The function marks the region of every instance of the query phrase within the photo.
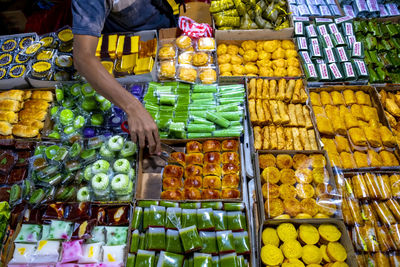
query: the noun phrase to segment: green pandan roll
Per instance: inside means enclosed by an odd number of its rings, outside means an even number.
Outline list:
[[[207,119],[214,122],[215,123],[224,128],[228,128],[230,125],[230,121],[221,116],[221,115],[213,113],[214,112],[207,111],[206,114],[206,119]]]

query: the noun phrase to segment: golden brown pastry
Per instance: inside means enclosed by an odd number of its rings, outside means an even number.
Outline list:
[[[295,172],[294,170],[290,169],[282,169],[280,172],[280,182],[283,184],[294,185],[296,183]]]
[[[392,133],[391,132],[386,126],[382,126],[378,128],[381,136],[382,143],[387,147],[395,147],[396,145],[396,140]]]
[[[317,115],[316,118],[317,127],[319,131],[321,134],[330,135],[330,136],[334,135],[334,131],[330,121],[327,117],[319,115]]]
[[[201,153],[191,153],[186,155],[185,158],[186,165],[203,165],[203,161],[204,155]]]
[[[311,166],[314,168],[318,168],[318,167],[322,168],[326,166],[326,159],[324,155],[322,154],[313,154],[309,156],[309,157],[311,161]]]
[[[270,149],[275,150],[278,148],[278,142],[277,138],[276,127],[274,125],[270,125],[269,128],[269,137],[270,145]],[[265,137],[266,130],[264,133],[264,139]]]
[[[286,154],[281,154],[277,155],[277,163],[276,163],[278,168],[283,169],[288,169],[292,168],[293,164],[293,160],[291,156]]]
[[[310,184],[300,184],[300,183],[296,185],[296,189],[298,197],[301,199],[311,198],[314,196],[315,192],[314,187]]]
[[[378,117],[377,109],[373,107],[365,106],[363,105],[362,107],[363,113],[365,117],[365,121],[367,121],[367,122],[372,120],[379,121],[379,115]]]
[[[179,190],[166,190],[168,191],[163,191],[161,194],[161,199],[176,200],[182,200],[184,199],[184,195],[183,191]]]
[[[302,168],[304,169],[297,169],[295,172],[296,181],[299,183],[311,183],[313,181],[313,177],[312,172],[310,169]]]
[[[221,168],[219,164],[208,163],[204,165],[203,170],[203,175],[210,175],[221,176]]]
[[[198,200],[202,198],[202,194],[199,189],[193,188],[186,188],[185,187],[184,192],[185,199],[196,200]]]
[[[32,94],[32,91],[30,90],[24,90],[23,100],[27,100],[31,98]]]
[[[393,115],[393,116],[400,117],[400,108],[394,100],[390,98],[386,98],[384,102],[383,100],[382,103],[385,103],[385,107],[389,113]]]
[[[322,105],[332,105],[333,103],[332,99],[329,93],[325,91],[322,91],[319,93]]]
[[[213,189],[203,189],[201,193],[201,198],[204,199],[221,199],[221,191]]]
[[[372,225],[376,225],[379,223],[378,220],[377,216],[371,205],[368,203],[366,202],[361,205],[362,215],[363,213],[363,219],[365,222],[365,224]]]
[[[311,165],[311,160],[307,155],[303,154],[295,154],[293,157],[293,168],[297,170],[297,169],[301,169],[310,167]]]
[[[197,77],[197,70],[190,65],[183,65],[179,68],[178,72],[179,72],[178,76],[180,80],[185,81],[190,83],[194,83],[196,81]]]
[[[378,252],[374,254],[374,261],[376,265],[375,266],[389,267],[391,266],[390,264],[389,257],[385,254],[381,252]]]
[[[343,137],[344,136],[337,135],[336,137],[335,135],[335,140],[337,148],[337,150],[339,153],[344,152],[351,152],[350,145],[347,138]]]
[[[162,60],[174,59],[176,54],[176,51],[173,45],[169,44],[164,44],[160,49],[158,55],[159,59]]]
[[[397,222],[396,224],[390,226],[391,234],[392,239],[398,248],[400,244],[400,226]]]
[[[390,199],[385,202],[385,203],[388,207],[398,222],[400,219],[400,205],[397,201],[393,199]]]
[[[226,152],[222,154],[222,163],[232,163],[238,165],[240,164],[239,155],[237,152]]]
[[[264,169],[268,167],[275,167],[276,165],[276,159],[274,155],[270,154],[260,154],[258,159],[259,161],[259,167],[262,169]]]
[[[371,149],[369,149],[367,153],[368,153],[369,165],[372,167],[378,167],[383,166],[382,160],[377,152]]]
[[[367,140],[365,136],[364,131],[360,128],[352,128],[348,130],[349,135],[351,140],[354,145],[359,146],[366,146],[368,145]]]
[[[389,257],[390,262],[391,266],[400,266],[400,255],[396,254],[390,254]]]
[[[333,139],[325,138],[321,138],[322,141],[324,145],[325,151],[326,149],[328,153],[333,153],[338,154],[338,151],[335,143]]]
[[[225,163],[227,164],[223,164],[222,169],[222,173],[223,175],[230,174],[238,174],[240,170],[240,166],[238,164],[230,163]]]
[[[222,179],[222,189],[234,188],[238,188],[240,180],[239,175],[237,174],[226,174],[228,175],[224,175]]]
[[[345,100],[342,94],[340,93],[342,92],[337,91],[333,91],[329,94],[331,95],[333,105],[343,105],[345,104]]]
[[[278,198],[280,195],[280,188],[278,185],[270,183],[264,183],[262,187],[262,194],[265,201],[265,199],[274,198]]]
[[[286,150],[294,150],[294,146],[293,139],[292,129],[290,128],[284,128],[285,136]],[[269,147],[267,146],[263,149],[268,149]]]
[[[208,189],[221,189],[221,178],[217,176],[205,176],[203,179],[203,188]]]
[[[362,91],[357,91],[356,93],[355,91],[355,96],[358,104],[360,105],[364,105],[371,106],[371,100],[369,95]]]
[[[315,216],[318,212],[320,210],[319,205],[321,205],[320,201],[317,205],[317,203],[316,200],[312,198],[304,198],[300,203],[301,208],[301,212],[304,213],[308,214],[311,216]],[[325,214],[325,213],[320,211],[320,212]]]
[[[317,184],[321,183],[325,183],[329,181],[329,175],[326,169],[322,167],[315,167],[317,168],[313,168],[312,173],[313,177],[313,181]]]
[[[358,167],[354,159],[352,154],[347,152],[341,152],[340,155],[341,160],[343,168],[346,169],[350,169]]]
[[[186,153],[190,154],[191,153],[197,153],[202,152],[202,144],[199,142],[195,141],[191,141],[186,144]]]
[[[390,181],[390,185],[391,191],[394,197],[398,198],[400,195],[400,175],[396,174],[394,174],[389,177]]]
[[[362,106],[357,104],[353,104],[350,109],[351,113],[355,118],[366,121]]]
[[[199,53],[195,53],[193,57],[192,64],[195,66],[203,66],[207,64],[209,60],[209,55],[207,53],[201,52],[197,52]]]
[[[0,135],[10,135],[12,134],[12,130],[13,126],[8,122],[4,121],[0,121]]]
[[[312,148],[309,137],[308,138],[308,133],[306,129],[304,128],[299,128],[299,132],[300,138],[301,143],[305,151],[306,150],[312,150]]]
[[[42,110],[46,111],[48,109],[49,105],[49,103],[43,100],[29,100],[24,103],[24,108],[27,109],[35,109]]]
[[[273,218],[282,214],[283,214],[284,210],[283,202],[279,199],[267,199],[269,200],[265,201],[264,208],[265,214],[267,218]]]
[[[399,162],[394,153],[388,151],[382,150],[383,151],[379,152],[379,156],[381,157],[383,166],[398,166],[399,164]]]
[[[322,104],[321,99],[319,94],[315,92],[310,92],[310,97],[311,103],[314,107],[317,106],[322,106]]]
[[[263,148],[263,142],[262,129],[258,126],[256,126],[253,128],[254,132],[254,146],[256,150],[259,150]]]
[[[179,178],[163,178],[163,190],[171,190],[180,189],[182,186],[182,180]]]
[[[382,143],[379,130],[375,128],[371,127],[363,127],[364,132],[369,144],[373,147],[381,147],[382,145]]]
[[[181,53],[178,58],[178,63],[181,64],[192,64],[193,56],[193,52],[183,52],[185,53]],[[163,64],[165,62],[175,62],[172,60],[170,61],[163,61],[159,64]]]
[[[19,119],[22,120],[29,120],[33,119],[41,121],[44,121],[48,112],[40,110],[35,110],[25,109],[19,112]]]
[[[221,154],[217,152],[209,152],[204,154],[204,161],[205,165],[207,163],[211,163],[220,164],[221,162]]]
[[[44,128],[44,122],[43,122],[36,120],[32,119],[30,120],[25,120],[19,121],[19,123],[17,124],[19,124],[32,127],[37,129],[40,130]]]
[[[258,124],[259,122],[256,110],[256,103],[254,99],[249,99],[248,103],[249,105],[250,121],[253,123]]]
[[[202,178],[201,176],[191,176],[193,177],[186,178],[184,181],[183,187],[186,188],[195,188],[199,189],[203,187],[203,183]]]
[[[368,252],[375,252],[379,251],[379,245],[377,242],[377,236],[374,228],[375,227],[366,225],[364,226],[360,226],[355,228],[356,232],[353,236],[355,236],[361,241],[357,242],[361,245],[361,251],[365,251],[365,245]]]
[[[235,199],[240,198],[240,194],[241,195],[239,190],[235,189],[222,189],[221,196],[222,199]]]
[[[7,100],[0,100],[0,110],[5,111],[11,111],[16,112],[20,110],[22,106],[20,101],[5,99]]]
[[[285,143],[285,136],[283,127],[278,127],[277,126],[276,131],[278,150],[284,150],[286,146]]]
[[[369,198],[368,188],[363,176],[364,175],[358,174],[351,178],[351,182],[353,193],[355,198],[360,199],[365,199]]]
[[[290,121],[289,115],[288,114],[287,107],[285,103],[281,101],[277,101],[278,108],[281,119],[281,123],[284,124],[288,124]],[[304,118],[302,118],[303,120],[303,124],[304,122]]]
[[[17,123],[18,121],[18,113],[16,113],[12,111],[0,111],[0,119],[1,121],[5,121],[11,123]]]
[[[356,162],[358,168],[369,167],[368,160],[367,154],[366,154],[362,152],[356,151],[353,155]]]
[[[357,100],[355,96],[354,91],[350,90],[345,90],[344,89],[343,94],[345,100],[345,104],[348,106],[352,105],[353,104],[357,103]]]
[[[185,171],[185,178],[188,178],[194,176],[202,176],[203,172],[203,168],[199,166],[195,165],[188,165],[190,166],[186,166]]]
[[[174,152],[170,154],[170,158],[173,160],[170,162],[175,162],[183,166],[184,168],[185,164],[185,154],[182,152]]]
[[[267,182],[276,184],[277,183],[278,183],[280,179],[280,175],[281,175],[279,171],[276,167],[267,167],[262,171],[261,175],[262,179],[263,182],[267,183]]]
[[[281,199],[286,200],[284,199],[296,198],[297,194],[297,190],[296,189],[293,185],[289,184],[283,184],[279,186],[279,191],[278,197],[279,195]]]
[[[175,61],[171,60],[167,60],[169,61],[161,61],[160,64],[159,73],[160,79],[174,79],[176,74]]]
[[[181,166],[171,165],[166,165],[163,172],[163,178],[172,178],[181,179],[183,176],[183,169]]]
[[[38,136],[39,132],[40,131],[36,128],[32,128],[34,127],[19,124],[15,124],[12,129],[12,132],[14,136],[26,138],[32,138]]]
[[[208,140],[204,142],[203,143],[203,153],[212,152],[220,152],[221,150],[221,143],[219,141],[215,140]]]
[[[363,223],[362,218],[361,211],[358,200],[354,199],[347,199],[347,202],[349,206],[351,215],[352,215],[353,220],[355,223],[356,224],[360,225]]]
[[[53,95],[51,91],[45,91],[37,90],[32,92],[31,99],[36,100],[43,100],[48,102],[52,102],[53,100]]]
[[[185,35],[182,35],[176,39],[176,45],[181,49],[186,49],[192,46],[192,41],[190,37]]]
[[[301,206],[299,201],[295,198],[287,198],[289,199],[285,199],[283,203],[285,213],[292,217],[296,217],[300,212],[301,214]]]
[[[332,186],[330,184],[324,183],[319,183],[315,189],[315,195],[319,198],[327,198],[331,197],[333,190]]]
[[[202,37],[198,39],[198,50],[204,50],[211,51],[216,49],[215,39],[211,37]],[[229,50],[229,47],[228,48]]]
[[[303,106],[302,109],[303,109],[303,113],[305,121],[305,125],[306,129],[311,129],[313,128],[312,119],[311,121],[310,111],[307,106]]]
[[[372,205],[377,214],[380,219],[381,223],[389,226],[396,223],[396,220],[392,213],[389,209],[385,202],[380,202],[374,201],[373,200]]]
[[[0,95],[0,100],[11,100],[20,101],[20,102],[24,100],[24,91],[20,90],[7,90],[9,91],[1,92]]]
[[[237,140],[226,140],[222,141],[222,151],[230,151],[237,152],[239,148],[239,141]]]

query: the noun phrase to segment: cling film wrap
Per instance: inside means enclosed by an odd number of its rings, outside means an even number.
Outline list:
[[[399,164],[398,149],[395,135],[392,133],[390,125],[386,119],[379,100],[374,88],[367,86],[333,86],[319,89],[310,89],[310,101],[313,108],[314,117],[319,134],[324,147],[327,150],[332,166],[337,169],[342,169],[347,171],[368,170],[395,170]]]
[[[278,80],[272,79],[257,79],[253,78],[248,80],[247,85],[247,102],[251,125],[253,130],[254,146],[254,150],[319,150],[319,143],[314,128],[310,111],[311,111],[307,101],[307,93],[302,80],[298,79],[282,79]]]
[[[263,211],[261,215],[261,222],[265,219],[312,219],[341,218],[341,197],[340,193],[336,188],[335,182],[330,165],[325,153],[298,152],[288,151],[284,152],[264,151],[260,151],[257,155],[258,172],[257,185],[260,202],[259,209]]]

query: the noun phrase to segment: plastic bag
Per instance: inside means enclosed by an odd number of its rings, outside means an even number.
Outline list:
[[[155,252],[153,251],[139,250],[136,257],[135,267],[154,267],[155,265]]]
[[[238,266],[237,254],[235,253],[229,253],[231,254],[227,254],[220,256],[220,258],[221,266],[225,266],[236,267]]]
[[[127,240],[128,231],[128,227],[113,227],[109,226],[111,227],[105,227],[106,233],[106,244],[110,246],[115,245],[121,245],[126,244]]]
[[[166,252],[162,251],[160,254],[157,265],[157,267],[179,266],[183,266],[184,258],[184,256],[183,255],[175,254],[170,252]]]
[[[137,229],[133,231],[131,235],[131,242],[130,251],[128,252],[135,253],[138,251],[139,247],[139,229],[138,231]]]
[[[166,233],[166,251],[174,253],[179,253],[179,254],[183,253],[183,249],[179,234],[179,232],[180,231],[168,229]]]
[[[234,252],[235,250],[234,241],[232,231],[219,231],[221,232],[216,232],[218,248],[220,253],[225,253]]]
[[[246,229],[246,219],[243,213],[244,212],[237,211],[233,211],[231,212],[227,212],[228,229],[234,231],[242,231]]]
[[[168,208],[167,209],[166,222],[165,227],[168,229],[177,229],[177,223],[180,227],[181,223],[181,219],[182,209],[180,208],[174,208],[170,207]]]
[[[103,246],[103,262],[110,262],[120,264],[124,263],[125,245],[119,245],[117,246]]]
[[[51,222],[49,234],[49,239],[63,239],[67,240],[70,239],[71,234],[72,230],[72,223],[68,222],[52,220]]]
[[[182,243],[185,253],[200,250],[202,246],[202,243],[196,227],[197,226],[193,225],[188,227],[180,229],[179,228],[179,232],[181,239]]]
[[[215,228],[213,218],[213,210],[210,208],[206,209],[198,209],[197,212],[197,225],[199,230],[212,230]]]
[[[199,235],[203,244],[203,246],[200,252],[205,253],[207,253],[215,255],[219,252],[218,251],[216,240],[216,236],[215,232],[207,232],[201,231],[200,230]]]
[[[137,229],[139,228],[143,218],[143,208],[140,207],[136,207],[134,211],[132,222],[132,229]]]
[[[97,242],[101,243],[105,243],[105,235],[104,230],[105,230],[104,226],[95,226],[92,231],[92,237],[89,239],[90,243],[97,243]]]
[[[199,267],[207,267],[212,266],[212,256],[211,254],[199,253],[194,253],[194,266]]]
[[[194,209],[182,209],[182,227],[185,228],[191,226],[197,226],[197,217],[196,210]],[[182,204],[181,205],[182,207]]]
[[[83,240],[76,240],[72,241],[64,242],[62,244],[62,248],[63,252],[61,260],[62,263],[78,261],[81,256],[82,258],[82,246]]]
[[[250,247],[249,236],[247,231],[243,232],[241,232],[233,233],[233,236],[236,253],[241,254],[246,254],[250,253]]]
[[[31,259],[36,247],[36,244],[25,244],[15,243],[15,247],[13,257],[10,263],[30,263],[31,261]]]
[[[149,227],[148,231],[147,232],[146,237],[148,244],[147,249],[150,250],[157,250],[155,251],[165,250],[165,245],[166,247],[165,240],[166,238],[165,233],[165,229],[163,228],[157,228]]]
[[[24,242],[28,243],[32,242],[36,242],[39,240],[41,231],[41,226],[39,225],[27,224],[23,224],[17,237],[15,240],[15,242]]]
[[[228,228],[227,212],[219,210],[214,210],[213,213],[213,218],[215,226],[215,230],[217,231],[221,231],[229,229]]]
[[[91,244],[83,244],[82,249],[83,253],[78,262],[81,263],[96,263],[100,261],[101,257],[101,248],[102,244],[100,243],[95,243]]]

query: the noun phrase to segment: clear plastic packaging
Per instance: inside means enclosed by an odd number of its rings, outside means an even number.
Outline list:
[[[117,245],[121,245],[126,244],[127,240],[128,232],[128,227],[119,227],[107,226],[109,227],[105,227],[106,235],[106,245],[110,246]]]
[[[197,68],[194,67],[190,65],[178,65],[177,76],[177,80],[184,82],[195,84],[197,80],[198,73]]]
[[[182,243],[185,253],[187,253],[200,250],[202,246],[202,243],[199,234],[195,225],[184,228],[180,229],[179,228],[179,232]]]
[[[200,252],[202,253],[206,253],[216,255],[218,252],[217,244],[216,240],[216,236],[215,232],[207,232],[201,231],[200,230],[199,235],[203,244],[203,246]]]
[[[234,241],[232,231],[220,231],[216,233],[218,248],[220,253],[225,253],[234,252],[235,250]]]
[[[165,240],[166,240],[165,229],[163,228],[157,228],[149,227],[149,228],[146,234],[147,249],[152,250],[158,251],[165,250],[166,245]]]
[[[207,85],[216,83],[217,81],[217,76],[216,67],[200,67],[199,70],[199,80],[200,80],[202,84],[207,84]]]
[[[182,255],[162,251],[160,254],[157,265],[157,267],[180,266],[183,266],[184,258],[184,256]]]
[[[203,51],[212,52],[216,51],[216,42],[214,38],[210,37],[202,37],[198,39],[197,44],[197,50],[199,51]]]

